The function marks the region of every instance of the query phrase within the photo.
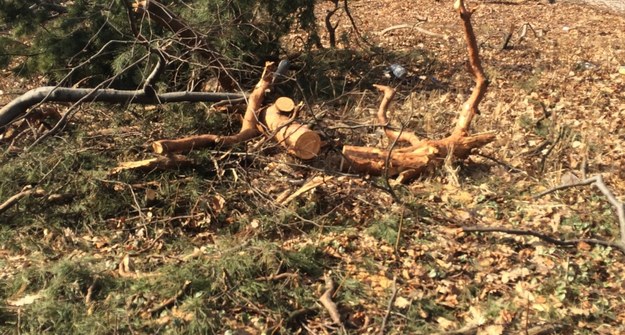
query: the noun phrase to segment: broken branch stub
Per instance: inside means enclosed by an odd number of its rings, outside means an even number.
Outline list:
[[[396,131],[388,127],[387,111],[395,92],[392,88],[381,85],[374,85],[384,95],[376,117],[378,122],[384,124],[385,135],[394,143],[403,142],[411,143],[409,147],[399,148],[381,149],[368,147],[348,146],[343,146],[343,160],[341,164],[341,170],[378,175],[386,173],[390,176],[402,175],[402,181],[408,181],[428,169],[438,167],[450,155],[460,159],[468,157],[473,150],[481,147],[493,141],[496,136],[492,133],[486,133],[469,135],[470,124],[475,115],[479,114],[478,107],[486,92],[489,83],[483,70],[479,56],[476,38],[471,22],[472,11],[467,9],[463,0],[457,0],[453,8],[460,14],[467,43],[467,49],[469,57],[470,70],[476,83],[471,95],[463,105],[454,129],[449,137],[438,140],[421,140],[411,131]]]

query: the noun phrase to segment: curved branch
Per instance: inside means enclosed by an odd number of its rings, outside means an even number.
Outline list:
[[[469,99],[464,104],[455,128],[453,133],[462,135],[467,134],[472,120],[475,115],[479,113],[478,106],[485,94],[489,83],[489,81],[484,73],[479,56],[479,49],[477,44],[476,37],[471,22],[471,18],[473,11],[467,8],[464,0],[457,0],[454,4],[454,9],[458,11],[462,20],[467,44],[467,49],[469,56],[469,66],[474,78],[476,84]]]
[[[260,135],[259,119],[258,113],[261,108],[265,93],[271,85],[276,66],[273,62],[267,62],[260,80],[250,95],[248,105],[242,123],[242,127],[238,134],[227,136],[223,136],[210,134],[194,136],[173,140],[161,140],[153,142],[152,147],[156,153],[184,152],[203,147],[214,145],[221,145],[228,146],[245,141]]]
[[[421,141],[415,133],[406,131],[398,131],[390,129],[389,125],[389,121],[387,115],[387,111],[390,104],[395,94],[395,90],[393,88],[383,85],[374,84],[373,86],[383,93],[383,98],[378,111],[377,116],[377,120],[379,124],[383,124],[385,133],[389,140],[394,141],[400,141],[407,142],[414,146],[414,145],[418,145]]]

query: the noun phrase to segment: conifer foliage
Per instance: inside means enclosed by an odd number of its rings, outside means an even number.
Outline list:
[[[177,83],[182,84],[201,65],[183,44],[165,40],[172,34],[147,19],[131,15],[132,0],[91,1],[87,0],[62,1],[58,0],[1,0],[0,5],[0,66],[11,64],[14,71],[22,75],[43,74],[51,83],[69,87],[79,82],[84,86],[92,86],[112,77],[110,86],[118,88],[129,88],[140,84],[149,71],[150,65],[144,43],[139,41],[131,28],[131,19],[151,48],[164,48],[166,54],[186,65],[171,66],[177,73]],[[225,0],[193,1],[163,0],[161,2],[188,22],[199,32],[203,33],[216,54],[223,58],[221,65],[240,70],[261,64],[265,59],[278,57],[280,51],[279,39],[293,27],[302,28],[314,33],[314,0],[281,1],[277,0],[251,0],[235,1]]]

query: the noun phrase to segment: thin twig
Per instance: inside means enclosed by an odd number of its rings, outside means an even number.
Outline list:
[[[449,39],[449,36],[432,32],[416,25],[404,24],[399,24],[401,25],[397,25],[389,27],[379,32],[380,35],[383,35],[391,31],[401,29],[409,29],[417,31],[430,36],[437,37],[447,40]]]
[[[350,11],[348,5],[348,0],[344,0],[344,10],[356,34],[356,36],[366,44],[371,47],[372,45],[371,43],[364,38],[360,32]]]
[[[383,319],[379,334],[384,335],[385,331],[386,325],[390,316],[392,309],[394,303],[398,292],[396,284],[397,282],[397,278],[395,275],[393,279],[392,289],[392,293],[390,298],[388,302],[387,309]]]
[[[469,233],[474,232],[499,232],[514,235],[529,236],[533,236],[550,243],[560,246],[565,246],[570,247],[575,246],[580,243],[586,243],[590,245],[599,245],[614,248],[625,254],[625,245],[620,242],[613,242],[596,239],[577,239],[563,240],[541,233],[530,230],[525,230],[500,227],[474,226],[468,226],[460,228],[465,232]]]
[[[515,167],[490,155],[479,152],[476,153],[476,155],[490,160],[496,163],[497,164],[502,166],[508,170],[511,171],[527,174],[527,172],[521,169]]]
[[[185,281],[181,289],[172,297],[166,300],[160,304],[150,309],[143,313],[143,315],[149,316],[150,315],[159,312],[173,304],[181,297],[185,294],[189,287],[190,287],[191,281],[187,280],[188,281]]]
[[[14,205],[16,204],[22,199],[30,195],[36,191],[32,188],[33,187],[29,185],[25,187],[20,192],[12,196],[0,205],[0,214],[4,212]]]
[[[92,301],[94,289],[98,281],[99,277],[98,276],[94,276],[92,284],[89,287],[85,296],[85,305],[90,305]]]
[[[344,327],[337,307],[336,303],[333,302],[332,297],[336,290],[335,285],[330,275],[327,272],[324,276],[326,290],[323,294],[319,299],[319,300],[329,313],[331,318],[334,323],[338,325],[342,328]]]
[[[561,128],[557,137],[554,142],[549,148],[546,153],[542,156],[540,164],[540,171],[541,175],[544,172],[546,160],[556,146],[563,137],[565,133],[565,129]]]
[[[397,235],[395,243],[395,254],[398,255],[399,251],[399,244],[401,239],[401,235],[403,227],[404,217],[405,208],[402,205],[402,209],[400,213],[400,219],[399,221]]]

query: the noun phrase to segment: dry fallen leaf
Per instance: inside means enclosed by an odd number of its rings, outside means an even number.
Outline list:
[[[443,317],[438,317],[436,320],[442,329],[445,330],[453,328],[455,328],[456,324],[456,323]]]
[[[478,330],[477,335],[499,335],[503,334],[504,328],[502,325],[490,325]]]
[[[469,316],[467,321],[473,325],[480,326],[484,324],[487,320],[485,316],[483,314],[479,307],[471,306],[469,309],[470,316]]]
[[[411,302],[407,299],[403,297],[399,296],[395,299],[394,306],[399,307],[397,308],[403,309],[409,307],[411,304]]]
[[[7,300],[7,305],[12,306],[18,307],[21,306],[29,305],[33,303],[37,300],[43,296],[39,293],[35,294],[33,294],[27,295],[19,299],[15,300]]]

